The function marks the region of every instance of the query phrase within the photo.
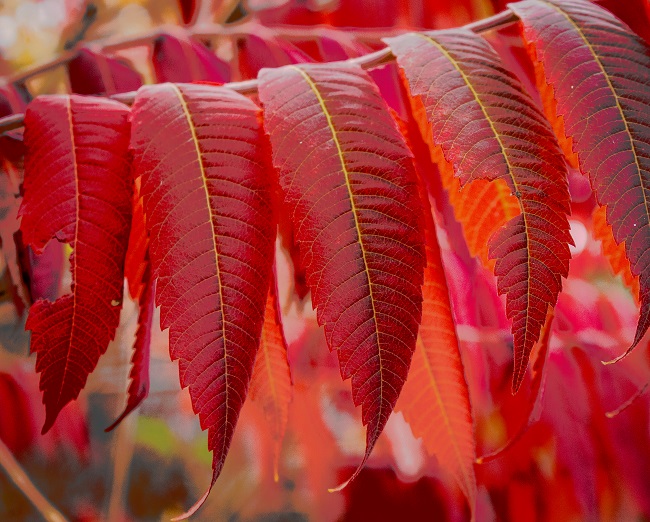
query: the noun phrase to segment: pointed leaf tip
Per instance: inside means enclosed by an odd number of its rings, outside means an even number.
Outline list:
[[[213,485],[218,477],[229,449],[237,420],[247,394],[255,357],[258,350],[272,269],[276,224],[273,205],[276,183],[268,152],[268,142],[261,125],[261,111],[253,101],[227,88],[195,84],[167,84],[141,87],[132,108],[134,175],[140,177],[146,222],[150,235],[149,247],[152,277],[156,279],[156,301],[160,306],[161,327],[169,330],[170,356],[178,361],[181,387],[189,387],[193,410],[198,414],[202,429],[208,429],[208,448],[213,454]],[[207,493],[184,517],[196,511],[207,497]]]
[[[31,350],[37,354],[36,371],[40,373],[40,386],[46,411],[43,434],[50,430],[61,408],[77,397],[114,335],[119,319],[122,297],[124,276],[123,267],[131,219],[132,184],[128,159],[129,128],[127,107],[111,100],[73,96],[41,96],[30,104],[25,115],[25,143],[27,150],[25,161],[24,197],[20,212],[22,216],[21,228],[25,244],[39,252],[53,239],[70,245],[73,252],[71,259],[72,284],[70,292],[55,301],[37,300],[30,309],[25,328],[31,331]],[[95,274],[102,274],[100,285]]]
[[[211,485],[203,496],[187,511],[181,515],[178,516],[171,519],[174,522],[186,520],[197,512],[202,506],[205,502],[211,491],[212,487]]]
[[[354,404],[362,406],[362,420],[367,429],[365,460],[383,429],[404,384],[415,346],[422,310],[422,285],[425,260],[422,227],[423,218],[411,153],[376,86],[366,72],[353,63],[338,63],[263,69],[259,74],[259,95],[265,110],[265,127],[271,138],[273,157],[295,229],[296,238],[319,323],[324,326],[328,348],[337,352],[342,379],[350,379]]]
[[[492,234],[488,242],[488,256],[496,261],[494,267],[499,294],[506,294],[506,315],[512,322],[514,349],[513,393],[519,389],[533,348],[545,320],[548,306],[555,306],[562,284],[560,280],[568,275],[571,239],[567,214],[571,211],[565,162],[550,125],[515,75],[505,68],[499,56],[484,38],[464,28],[422,34],[409,34],[387,40],[407,78],[412,99],[424,105],[429,125],[427,133],[443,169],[452,169],[462,186],[484,180],[505,183],[517,201],[517,214]],[[485,219],[493,221],[493,217],[488,214]]]
[[[633,344],[624,356],[638,344],[650,326],[650,240],[650,165],[647,160],[650,150],[650,123],[639,115],[650,112],[650,50],[646,42],[606,9],[586,0],[526,0],[508,6],[521,20],[522,35],[528,52],[534,64],[537,82],[543,95],[544,108],[561,141],[570,145],[570,153],[576,157],[579,170],[588,177],[599,205],[607,207],[606,216],[617,245],[624,244],[631,275],[639,279],[641,311]]]

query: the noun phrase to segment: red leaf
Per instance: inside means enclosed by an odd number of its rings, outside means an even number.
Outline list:
[[[131,297],[135,299],[139,299],[146,283],[145,278],[145,271],[148,266],[148,250],[149,240],[146,227],[146,223],[141,193],[140,179],[134,179],[133,208],[133,216],[125,262],[125,273]]]
[[[179,8],[180,9],[183,21],[186,24],[191,24],[194,20],[197,10],[197,0],[178,0]]]
[[[137,90],[143,83],[140,75],[125,61],[106,56],[100,53],[85,48],[79,50],[77,56],[67,64],[71,88],[73,93],[90,95],[101,94],[110,95]]]
[[[244,38],[238,39],[238,46],[239,68],[243,79],[256,78],[260,70],[265,67],[277,67],[290,64],[311,62],[310,58],[291,44],[283,41],[275,37],[272,30],[266,28],[260,27],[260,31],[255,34],[249,34]]]
[[[531,358],[534,362],[532,368],[531,388],[530,395],[527,402],[527,407],[522,416],[524,420],[513,436],[508,440],[506,444],[494,451],[477,459],[477,463],[482,464],[489,462],[503,455],[513,444],[519,440],[529,427],[540,419],[542,411],[542,405],[546,373],[545,368],[548,357],[550,336],[554,317],[553,310],[549,312],[539,340],[531,353]]]
[[[213,453],[213,478],[207,493],[184,516],[189,516],[200,507],[220,473],[231,441],[237,419],[246,395],[261,332],[270,277],[276,225],[272,207],[274,189],[271,168],[267,161],[267,141],[261,126],[261,111],[253,102],[229,89],[203,85],[162,85],[141,87],[132,110],[134,162],[134,176],[142,176],[142,193],[149,232],[152,273],[157,280],[156,301],[161,310],[161,327],[170,329],[170,352],[172,359],[179,359],[180,382],[183,387],[189,386],[193,409],[198,415],[203,429],[208,429],[208,447]]]
[[[295,226],[296,235],[319,323],[324,326],[329,349],[338,351],[341,375],[345,379],[352,378],[352,392],[355,405],[362,404],[362,419],[367,428],[365,457],[352,478],[356,476],[368,457],[394,406],[407,375],[421,317],[421,288],[424,264],[421,209],[410,152],[376,87],[366,73],[354,64],[341,64],[264,69],[260,74],[259,96],[265,107],[265,126],[271,137],[274,162],[280,173],[280,180]]]
[[[603,254],[608,260],[615,275],[621,275],[624,282],[631,291],[638,304],[639,296],[639,278],[632,275],[630,268],[630,264],[625,254],[625,243],[617,244],[613,236],[612,227],[606,222],[606,207],[597,207],[593,214],[593,222],[594,238],[601,241]]]
[[[127,159],[129,135],[128,108],[112,100],[74,96],[42,96],[30,104],[25,115],[25,143],[27,147],[21,229],[24,241],[38,252],[53,238],[70,244],[73,250],[71,258],[72,280],[71,292],[53,302],[38,300],[30,309],[26,329],[31,330],[31,350],[37,353],[36,370],[41,373],[40,384],[46,409],[46,418],[43,433],[49,430],[63,406],[77,397],[114,334],[119,321],[123,286],[123,265],[131,218],[131,179]]]
[[[155,282],[151,278],[148,263],[142,279],[143,286],[139,301],[138,328],[137,328],[131,363],[132,367],[130,373],[131,383],[128,389],[127,405],[122,413],[105,431],[111,431],[132,411],[148,396],[150,383],[149,373],[150,353],[154,308]]]
[[[284,336],[274,284],[271,283],[266,305],[264,324],[262,330],[260,347],[256,357],[250,387],[250,398],[259,403],[270,426],[270,433],[274,443],[274,480],[278,482],[279,457],[281,445],[286,429],[288,418],[288,411],[292,396],[291,379],[289,364],[287,358],[287,345]]]
[[[626,255],[630,262],[632,275],[639,277],[641,313],[634,340],[627,353],[636,346],[650,326],[650,162],[650,126],[641,116],[650,112],[650,51],[644,41],[607,11],[585,0],[566,0],[561,3],[547,0],[515,4],[511,7],[522,20],[523,35],[536,68],[539,82],[549,86],[550,94],[546,99],[545,107],[562,141],[566,142],[576,156],[579,169],[588,176],[599,204],[607,206],[607,222],[612,225],[614,238],[617,243],[625,242]]]
[[[155,41],[152,58],[156,78],[158,82],[188,82],[207,81],[219,83],[229,82],[231,78],[230,67],[202,44],[190,40],[185,33],[179,31],[177,35],[166,34],[161,36]]]
[[[568,275],[570,234],[567,213],[571,210],[565,164],[549,125],[514,75],[505,69],[496,53],[483,38],[468,30],[459,29],[419,35],[411,34],[387,40],[405,72],[412,96],[420,99],[427,112],[432,140],[463,184],[475,180],[504,180],[519,201],[520,213],[489,238],[489,256],[494,258],[499,294],[506,293],[506,314],[512,321],[515,357],[513,392],[520,387],[532,348],[539,337],[549,306],[554,307],[561,287],[561,277]]]
[[[473,511],[476,497],[476,479],[474,473],[475,447],[470,402],[449,297],[449,293],[434,224],[430,208],[425,213],[425,239],[427,263],[424,274],[422,320],[417,343],[409,375],[395,409],[401,411],[416,437],[422,437],[425,447],[429,453],[436,456],[442,468],[449,472],[458,483]],[[422,186],[421,195],[424,204],[428,206],[428,195]]]

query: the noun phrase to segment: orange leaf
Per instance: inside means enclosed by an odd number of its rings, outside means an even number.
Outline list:
[[[639,302],[639,277],[632,274],[630,268],[630,263],[626,256],[624,243],[617,244],[613,236],[612,227],[606,222],[606,206],[598,206],[593,213],[593,225],[594,235],[597,240],[601,241],[603,253],[608,260],[614,274],[621,275],[624,282],[630,289],[637,303]]]
[[[267,300],[259,350],[256,357],[250,384],[250,396],[252,400],[260,405],[271,428],[271,436],[274,442],[274,481],[278,481],[279,456],[281,445],[286,429],[288,418],[288,410],[292,395],[290,368],[287,358],[287,347],[282,327],[274,285],[271,284]]]
[[[422,437],[425,447],[429,453],[436,456],[442,468],[448,471],[457,481],[469,503],[470,507],[474,509],[476,494],[476,480],[474,472],[475,446],[468,389],[464,374],[444,270],[435,231],[435,227],[430,209],[425,212],[425,244],[427,263],[424,276],[422,322],[409,374],[395,409],[402,411],[415,436]],[[425,202],[426,193],[422,188],[422,197]]]

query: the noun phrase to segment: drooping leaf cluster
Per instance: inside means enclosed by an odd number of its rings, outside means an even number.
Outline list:
[[[470,250],[493,270],[512,325],[514,357],[513,391],[520,387],[532,353],[535,389],[540,389],[552,315],[570,260],[568,169],[572,166],[587,176],[600,206],[598,229],[617,268],[636,291],[642,312],[631,348],[638,344],[650,326],[650,53],[647,43],[607,11],[585,0],[526,0],[512,5],[540,90],[531,93],[484,37],[466,28],[410,34],[385,39],[397,62],[409,106],[403,118],[394,112],[372,76],[353,60],[318,64],[279,42],[250,35],[242,46],[273,46],[282,67],[263,68],[252,58],[244,65],[257,79],[257,98],[243,95],[227,85],[174,83],[180,66],[195,80],[229,81],[228,70],[213,54],[180,36],[165,35],[156,41],[152,60],[161,84],[139,87],[132,108],[113,100],[75,96],[40,96],[26,108],[24,141],[26,153],[20,228],[24,242],[39,253],[51,239],[71,245],[72,291],[55,301],[36,300],[27,319],[47,415],[43,431],[49,430],[62,408],[77,397],[116,332],[125,281],[140,310],[126,410],[119,420],[147,397],[148,356],[154,306],[160,306],[161,328],[169,329],[171,358],[179,361],[180,385],[187,388],[213,455],[213,486],[222,468],[247,392],[262,403],[277,442],[285,430],[291,380],[275,287],[274,257],[277,229],[295,248],[295,272],[303,275],[330,350],[337,352],[342,379],[351,379],[352,395],[367,428],[365,457],[350,480],[360,471],[396,406],[456,480],[472,506],[476,498],[475,449],[470,402],[432,205],[436,183],[444,185]],[[100,72],[72,87],[87,94],[127,92],[142,84],[138,76],[115,60],[87,51],[68,66]],[[186,515],[196,512],[209,492]]]

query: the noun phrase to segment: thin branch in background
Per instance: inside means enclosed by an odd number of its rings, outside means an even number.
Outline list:
[[[80,24],[80,28],[74,36],[65,42],[64,47],[63,45],[64,50],[68,50],[72,49],[80,42],[84,40],[86,33],[92,24],[96,21],[98,12],[97,6],[91,1],[86,7]]]
[[[225,24],[240,4],[240,0],[222,0],[214,9],[214,15],[212,16],[212,20],[220,24]],[[211,2],[208,0],[203,0],[204,5],[209,7]],[[199,12],[199,21],[201,18]]]
[[[4,470],[9,477],[16,486],[33,505],[47,522],[67,522],[67,520],[41,493],[29,478],[25,471],[20,465],[4,442],[0,439],[0,468]]]
[[[462,26],[477,33],[482,33],[506,27],[518,21],[517,16],[508,9],[499,14]],[[388,46],[377,51],[355,58],[349,59],[348,62],[357,64],[365,69],[371,69],[389,62],[395,58]],[[14,83],[21,81],[67,62],[71,60],[77,53],[72,53],[72,57],[69,55],[60,57],[55,61],[17,76],[10,81]],[[252,94],[256,92],[258,84],[257,79],[228,83],[223,86],[243,94]],[[0,133],[22,127],[23,114],[16,114],[0,119]],[[132,104],[136,93],[129,92],[111,96],[112,98],[128,105]],[[144,37],[139,37],[130,41],[132,45],[143,45],[153,40],[160,32],[148,34]],[[114,49],[117,44],[105,46]]]

